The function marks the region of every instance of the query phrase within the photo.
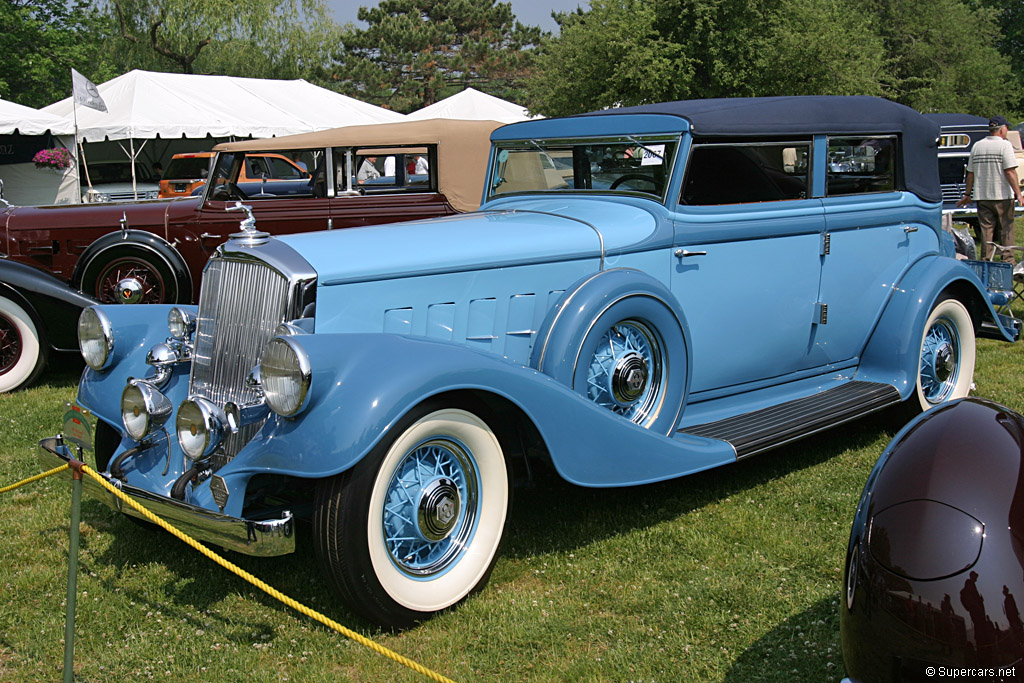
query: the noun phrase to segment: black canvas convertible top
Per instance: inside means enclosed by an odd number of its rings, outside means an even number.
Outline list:
[[[693,135],[700,138],[805,134],[857,135],[866,134],[900,134],[903,141],[902,149],[906,188],[927,201],[941,201],[937,162],[937,139],[940,133],[937,123],[906,106],[880,98],[867,96],[789,96],[760,98],[727,98],[679,101],[603,110],[581,115],[590,116],[633,114],[654,114],[678,116],[688,121]]]

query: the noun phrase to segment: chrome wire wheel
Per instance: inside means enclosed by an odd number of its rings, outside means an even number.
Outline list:
[[[934,405],[947,401],[956,384],[959,370],[960,342],[956,328],[949,319],[939,319],[926,331],[922,348],[920,374],[922,391],[930,404]]]
[[[166,303],[166,285],[158,267],[141,258],[128,256],[113,261],[102,270],[97,278],[95,288],[98,298],[104,303],[128,303],[128,297],[123,290],[126,282],[131,283],[134,290],[132,303]]]
[[[480,505],[478,475],[472,458],[466,446],[455,439],[440,437],[423,442],[412,449],[397,466],[386,491],[381,531],[391,560],[400,571],[412,577],[429,577],[443,573],[459,556],[471,542]]]
[[[331,585],[353,610],[381,626],[407,627],[455,605],[486,583],[497,557],[510,503],[509,476],[500,442],[480,411],[458,408],[437,399],[418,405],[387,430],[381,441],[352,468],[322,481],[317,485],[313,522],[318,558]]]
[[[627,319],[612,325],[600,338],[592,355],[587,369],[586,394],[592,401],[638,424],[643,424],[657,407],[663,393],[665,366],[664,353],[656,335],[648,325],[636,319]]]

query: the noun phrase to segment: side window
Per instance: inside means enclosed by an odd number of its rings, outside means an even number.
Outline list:
[[[757,142],[696,144],[692,147],[682,192],[681,203],[694,206],[731,204],[802,199],[809,195],[810,141],[794,142]]]
[[[828,142],[826,178],[826,196],[833,196],[894,191],[896,187],[897,168],[896,170],[897,148],[895,136],[875,136],[871,137],[829,137]]]
[[[432,146],[418,147],[365,149],[353,149],[353,187],[357,187],[364,193],[407,192],[420,192],[433,191],[437,187],[436,154],[436,147]],[[342,150],[336,150],[335,154],[343,153]]]

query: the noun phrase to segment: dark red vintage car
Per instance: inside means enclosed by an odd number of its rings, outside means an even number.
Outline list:
[[[78,289],[105,302],[185,303],[196,300],[201,270],[214,249],[234,233],[245,216],[227,211],[241,201],[250,206],[259,229],[275,234],[354,227],[433,217],[476,209],[481,199],[491,131],[500,125],[495,121],[433,120],[347,127],[300,135],[219,145],[211,179],[195,196],[136,202],[115,202],[86,205],[3,207],[0,211],[0,257],[46,270]],[[246,151],[279,153],[309,171],[308,176],[291,181],[265,176],[255,181],[247,165]]]

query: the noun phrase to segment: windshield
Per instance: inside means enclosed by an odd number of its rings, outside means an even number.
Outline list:
[[[561,191],[609,191],[646,194],[662,200],[672,171],[678,139],[627,136],[613,139],[579,141],[541,140],[503,142],[497,144],[488,194],[489,198],[511,193]]]

